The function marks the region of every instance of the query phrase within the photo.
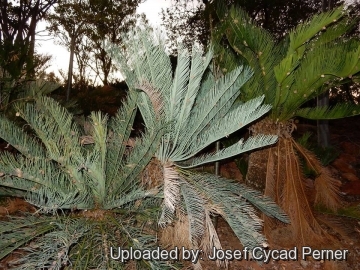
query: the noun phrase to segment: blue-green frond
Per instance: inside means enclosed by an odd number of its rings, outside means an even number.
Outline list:
[[[239,155],[239,154],[259,148],[267,146],[276,143],[278,137],[274,135],[257,135],[250,138],[244,142],[243,139],[236,143],[230,146],[218,151],[214,153],[207,154],[202,156],[191,159],[188,162],[186,161],[179,163],[174,163],[178,166],[182,168],[191,168],[199,166],[207,163],[214,162]]]

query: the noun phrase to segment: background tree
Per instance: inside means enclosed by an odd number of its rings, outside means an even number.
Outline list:
[[[42,56],[35,53],[36,29],[38,22],[44,18],[50,9],[58,0],[31,0],[27,1],[23,0],[15,1],[1,0],[0,9],[0,98],[0,109],[3,110],[10,101],[12,92],[20,79],[32,79],[36,76],[37,70],[41,69],[49,58],[46,56]]]
[[[211,30],[219,21],[216,14],[216,7],[219,0],[211,1],[204,0],[200,3],[195,1],[173,0],[173,6],[163,11],[162,15],[163,19],[163,25],[167,31],[168,38],[168,45],[173,48],[178,40],[182,40],[186,44],[191,44],[192,40],[196,40],[206,45],[210,39],[210,34]],[[291,29],[317,12],[321,11],[322,5],[322,0],[296,0],[292,1],[286,0],[276,0],[271,2],[264,0],[225,0],[220,2],[229,7],[233,5],[239,6],[247,12],[247,14],[261,26],[271,32],[276,39],[281,39]],[[335,0],[333,4],[338,5],[342,2]]]
[[[57,5],[54,10],[52,14],[48,16],[48,20],[50,24],[48,28],[50,34],[54,35],[60,39],[60,44],[61,44],[69,48],[70,55],[69,60],[69,65],[67,79],[66,95],[66,99],[68,102],[70,95],[70,90],[72,86],[73,68],[74,57],[76,45],[77,43],[81,42],[86,30],[86,26],[88,19],[82,8],[86,9],[87,1],[77,0],[67,0],[61,2],[61,4]]]
[[[104,85],[108,84],[109,75],[113,67],[112,61],[105,49],[107,40],[115,44],[119,44],[121,40],[121,34],[125,32],[136,23],[137,16],[135,13],[140,0],[116,1],[109,0],[105,1],[89,0],[69,0],[63,2],[55,7],[54,12],[49,18],[50,25],[49,29],[51,33],[61,38],[61,44],[69,48],[70,54],[67,89],[66,97],[68,100],[72,84],[74,54],[76,58],[79,68],[80,78],[84,79],[85,69],[90,68],[96,73],[96,77],[101,79]]]
[[[74,54],[75,54],[78,70],[78,82],[79,84],[85,86],[88,82],[89,84],[89,79],[87,75],[89,70],[90,62],[90,58],[91,58],[88,52],[91,50],[88,40],[84,35],[82,40],[76,44]]]
[[[108,0],[90,0],[86,10],[85,11],[89,18],[87,37],[89,46],[88,54],[89,53],[93,55],[93,61],[95,65],[94,69],[104,85],[108,85],[110,72],[114,69],[112,58],[108,54],[106,50],[107,45],[106,42],[110,42],[113,44],[120,44],[122,40],[122,36],[132,27],[133,27],[138,19],[140,19],[140,15],[136,14],[137,7],[141,2],[141,0],[128,0],[124,1]]]
[[[0,7],[0,32],[1,54],[6,61],[7,65],[4,66],[7,72],[9,72],[14,77],[19,77],[24,71],[26,69],[25,73],[27,77],[34,77],[35,73],[35,44],[37,23],[45,17],[48,11],[58,0],[34,0],[24,1],[26,0],[14,1],[2,0]]]

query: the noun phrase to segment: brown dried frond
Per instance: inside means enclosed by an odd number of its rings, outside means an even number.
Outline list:
[[[276,195],[274,191],[275,185],[276,187],[275,171],[275,167],[274,154],[272,150],[273,149],[265,149],[265,150],[268,154],[267,153],[268,158],[266,166],[266,173],[265,186],[264,195],[265,195],[274,199],[276,199]]]
[[[163,171],[163,167],[161,163],[158,159],[154,158],[152,158],[150,162],[141,173],[141,180],[142,186],[146,189],[151,189],[159,186],[163,184],[164,178]]]
[[[221,243],[218,235],[212,221],[210,215],[210,213],[207,209],[205,212],[205,221],[206,227],[205,234],[201,243],[201,246],[205,256],[211,255],[210,254],[213,246],[217,249],[222,249]],[[228,264],[229,264],[228,260],[224,260],[224,261],[217,260],[216,263],[217,267],[223,267],[228,268]]]
[[[338,210],[342,205],[340,190],[341,182],[336,179],[332,177],[330,170],[327,168],[323,167],[320,172],[320,176],[315,179],[315,189],[316,193],[315,198],[315,204],[324,205],[325,207],[334,211]]]
[[[299,159],[295,152],[292,139],[282,139],[285,147],[285,163],[283,164],[286,175],[282,197],[280,201],[280,205],[289,216],[291,220],[293,230],[299,246],[304,246],[310,243],[314,245],[318,244],[322,244],[326,241],[333,240],[331,236],[322,228],[314,216],[306,195],[305,187]]]
[[[168,162],[164,164],[163,165],[164,187],[164,203],[168,209],[171,209],[174,213],[180,198],[180,178],[179,174],[175,168],[175,167],[172,162]]]
[[[5,216],[13,214],[17,212],[30,212],[32,213],[36,211],[36,208],[32,205],[24,200],[25,199],[17,198],[6,198],[0,205],[0,216]]]
[[[170,225],[160,230],[159,241],[161,245],[167,248],[184,247],[188,249],[192,249],[192,244],[189,235],[190,235],[189,228],[189,223],[188,216],[186,215],[181,214],[181,211],[176,211],[177,213],[177,217],[175,221]]]
[[[343,239],[345,239],[350,242],[354,240],[354,236],[356,233],[356,228],[353,223],[344,222],[344,218],[342,217],[334,216],[323,214],[318,214],[316,218],[328,227],[331,228],[332,231],[338,235]]]
[[[288,215],[291,221],[291,225],[287,226],[276,220],[264,216],[264,232],[270,239],[275,229],[286,228],[292,236],[288,238],[289,242],[294,240],[298,246],[306,245],[310,244],[316,246],[335,240],[332,236],[327,233],[320,225],[313,213],[313,203],[309,203],[308,192],[298,155],[303,156],[311,168],[319,174],[315,183],[316,193],[316,202],[321,203],[331,209],[336,209],[339,204],[339,195],[337,182],[311,152],[298,145],[292,138],[292,133],[296,126],[292,121],[283,123],[273,121],[272,119],[266,118],[251,126],[251,131],[254,135],[259,134],[275,134],[279,136],[279,141],[275,146],[252,153],[249,160],[249,170],[247,176],[246,182],[250,184],[259,182],[258,186],[265,181],[265,188],[264,193],[275,200],[275,201]]]
[[[311,152],[296,142],[292,138],[292,141],[297,150],[304,158],[309,167],[314,170],[318,175],[315,181],[315,189],[316,193],[315,198],[315,203],[322,205],[331,210],[334,211],[338,210],[342,205],[340,190],[341,182],[336,179],[332,177],[330,170],[322,165],[318,158]]]

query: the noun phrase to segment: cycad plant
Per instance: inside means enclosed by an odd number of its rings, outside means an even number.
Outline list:
[[[213,34],[218,50],[218,62],[222,67],[223,72],[231,71],[235,63],[249,64],[254,69],[254,75],[243,87],[241,93],[242,102],[249,100],[258,95],[265,95],[264,102],[273,105],[268,116],[250,127],[251,134],[278,134],[279,142],[270,148],[251,153],[246,181],[249,185],[265,191],[265,195],[272,197],[284,210],[290,216],[295,243],[301,245],[324,243],[329,237],[315,218],[311,201],[324,206],[334,211],[342,205],[339,195],[339,183],[312,153],[297,143],[292,137],[292,133],[295,128],[294,118],[298,116],[309,119],[334,119],[358,114],[360,110],[356,105],[340,104],[333,107],[306,107],[306,103],[333,87],[348,81],[360,71],[360,40],[349,39],[346,35],[355,23],[349,20],[343,7],[325,13],[319,14],[297,26],[278,43],[267,31],[256,25],[244,11],[235,7],[228,9],[219,5],[218,14],[221,23]],[[300,164],[300,156],[316,174],[315,184],[315,199],[309,198]],[[273,229],[277,226],[267,219],[265,229]]]
[[[0,260],[17,249],[23,251],[6,268],[24,269],[123,269],[123,262],[111,258],[110,249],[115,248],[114,256],[118,255],[117,247],[140,249],[151,249],[157,246],[156,238],[153,231],[159,205],[158,192],[156,188],[145,190],[142,186],[139,175],[147,164],[158,148],[163,130],[158,124],[149,129],[138,139],[128,155],[126,143],[129,137],[136,111],[137,93],[132,93],[114,118],[108,120],[107,116],[100,113],[92,113],[89,119],[92,128],[90,134],[84,134],[74,121],[71,114],[52,99],[47,97],[38,98],[36,102],[18,106],[16,115],[26,121],[27,132],[4,117],[0,117],[0,137],[17,149],[19,154],[0,152],[0,184],[2,192],[8,194],[15,190],[18,196],[22,196],[38,209],[35,214],[29,214],[18,217],[10,217],[0,222]],[[170,269],[170,265],[163,261],[136,260],[128,262],[135,268]]]
[[[133,33],[126,44],[125,51],[113,50],[113,54],[119,62],[124,75],[131,91],[140,91],[138,105],[147,127],[151,127],[160,122],[166,122],[168,131],[163,136],[154,160],[162,168],[159,177],[164,186],[164,200],[159,224],[163,227],[169,224],[175,226],[175,234],[182,234],[188,247],[199,249],[206,251],[213,247],[222,248],[211,218],[212,214],[221,215],[226,220],[243,244],[250,248],[266,243],[259,231],[262,222],[256,215],[251,204],[269,216],[274,217],[286,222],[286,218],[278,207],[260,193],[226,179],[209,174],[197,173],[188,169],[208,163],[232,157],[241,153],[275,143],[277,139],[277,135],[258,135],[250,138],[246,141],[241,140],[230,146],[219,151],[199,156],[200,152],[219,139],[229,135],[257,119],[270,110],[270,106],[262,104],[264,96],[257,97],[234,108],[233,103],[240,93],[239,89],[251,78],[252,72],[248,67],[239,66],[226,75],[216,78],[209,67],[213,56],[211,48],[204,56],[201,47],[194,45],[191,52],[179,45],[176,69],[173,73],[170,59],[166,52],[164,44],[147,30],[139,30]]]

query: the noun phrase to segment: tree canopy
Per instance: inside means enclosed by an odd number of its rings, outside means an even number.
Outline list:
[[[121,36],[134,25],[139,16],[134,13],[141,0],[115,1],[110,0],[102,1],[94,0],[84,1],[70,0],[56,6],[53,13],[49,17],[50,26],[49,30],[61,39],[61,43],[69,48],[71,54],[75,54],[81,72],[80,76],[84,78],[85,66],[86,66],[96,73],[97,77],[107,86],[110,73],[114,68],[111,57],[107,54],[105,49],[106,45],[105,41],[117,44],[119,44],[122,38]],[[71,79],[69,74],[68,80]],[[87,59],[87,63],[83,62]]]

